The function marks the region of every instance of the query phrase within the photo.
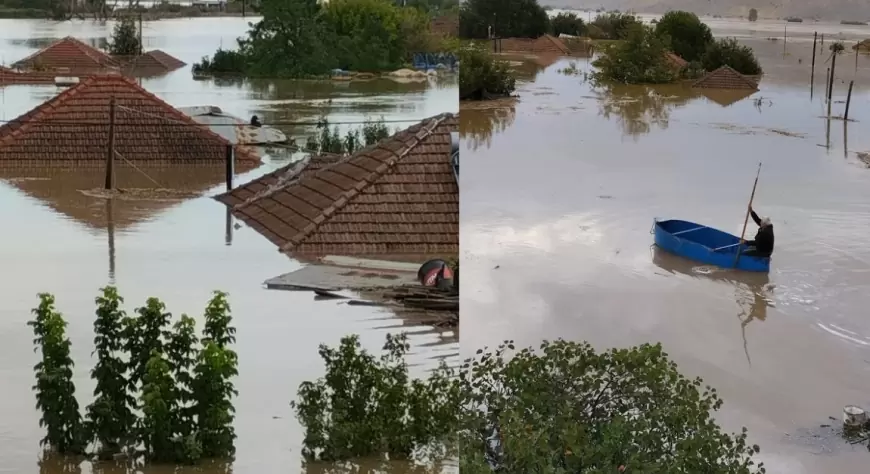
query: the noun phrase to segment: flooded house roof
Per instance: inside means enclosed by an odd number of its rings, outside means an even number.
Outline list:
[[[25,70],[38,70],[42,71],[49,70],[67,74],[77,74],[103,72],[119,69],[119,63],[108,54],[73,37],[66,37],[13,64],[13,68]]]
[[[165,74],[181,68],[188,64],[160,50],[152,50],[135,57],[126,59],[122,69],[125,75],[140,76],[155,76]]]
[[[665,53],[665,58],[668,63],[675,68],[681,70],[687,67],[689,63],[684,59],[675,53],[669,51]]]
[[[536,38],[503,38],[499,40],[502,52],[509,52],[529,54],[542,54],[565,55],[570,55],[571,51],[561,40],[549,34]]]
[[[758,91],[758,86],[756,81],[738,72],[729,66],[725,65],[709,73],[702,78],[692,84],[692,88],[746,90]]]
[[[378,257],[391,260],[414,259],[425,256],[446,256],[458,254],[459,191],[451,162],[451,132],[458,131],[458,118],[452,114],[442,114],[428,119],[349,156],[315,170],[298,169],[290,171],[290,179],[282,181],[275,175],[259,179],[255,189],[250,186],[242,193],[234,192],[217,198],[228,205],[245,199],[233,207],[233,214],[280,247],[282,252],[308,256],[336,255]]]
[[[215,197],[219,202],[234,208],[268,193],[280,186],[292,184],[302,178],[310,175],[323,168],[336,163],[345,157],[337,154],[324,154],[313,156],[280,168],[267,174]]]
[[[129,79],[119,75],[91,76],[21,116],[0,126],[0,166],[26,166],[36,162],[50,166],[101,166],[105,163],[109,139],[111,99],[115,98],[114,144],[118,160],[143,165],[191,164],[212,165],[224,163],[229,142],[176,109]],[[258,156],[248,148],[236,146],[235,161],[237,169],[251,169],[260,163]]]
[[[0,86],[8,85],[35,84],[54,84],[55,80],[56,74],[49,72],[24,72],[1,66],[0,67]]]

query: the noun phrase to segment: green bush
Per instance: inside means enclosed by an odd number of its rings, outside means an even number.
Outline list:
[[[199,63],[195,63],[192,67],[192,72],[196,75],[237,75],[244,74],[248,68],[247,59],[241,51],[225,50],[219,48],[211,58],[207,57],[203,57]]]
[[[696,14],[683,11],[670,11],[661,17],[655,28],[656,35],[667,37],[672,51],[688,62],[700,60],[707,48],[713,41],[713,36],[709,27],[700,20]]]
[[[599,81],[610,81],[631,84],[656,84],[674,82],[678,77],[678,72],[666,61],[667,45],[662,38],[655,34],[651,27],[643,25],[634,25],[628,33],[625,41],[606,46],[602,55],[592,64],[598,69],[593,74],[593,78]]]
[[[551,29],[552,34],[558,37],[559,35],[564,34],[575,36],[583,36],[586,32],[586,27],[585,22],[574,13],[565,13],[563,12],[558,14],[550,19]]]
[[[736,38],[724,38],[717,40],[710,44],[701,59],[701,62],[707,71],[712,71],[722,66],[727,65],[744,75],[760,75],[763,71],[751,48],[747,46],[739,44]]]
[[[494,97],[503,97],[508,96],[514,92],[516,79],[510,71],[507,62],[497,59],[487,50],[473,46],[469,46],[460,50],[458,57],[460,63],[459,86],[460,100],[471,99],[479,100]]]
[[[595,35],[594,39],[608,39],[612,40],[625,39],[628,35],[631,29],[642,24],[641,20],[632,14],[613,12],[609,12],[597,16],[590,24],[590,37],[593,32],[592,27],[597,28],[594,31]]]

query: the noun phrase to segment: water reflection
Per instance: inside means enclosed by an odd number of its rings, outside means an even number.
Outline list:
[[[671,111],[687,104],[700,96],[698,91],[687,86],[681,85],[645,86],[602,84],[595,88],[599,101],[599,114],[607,119],[616,118],[625,134],[629,135],[636,139],[640,135],[649,133],[653,125],[662,130],[667,129]]]
[[[177,195],[154,196],[148,199],[109,199],[112,203],[103,203],[101,199],[89,196],[82,192],[102,188],[104,179],[103,172],[100,168],[80,169],[41,168],[43,169],[12,170],[8,169],[0,170],[0,179],[57,212],[82,224],[95,229],[123,229],[152,218],[159,213],[164,211],[185,200]],[[223,167],[179,167],[141,170],[120,166],[116,170],[116,183],[120,189],[154,189],[156,181],[160,188],[189,192],[188,198],[195,197],[225,180]]]
[[[489,147],[492,143],[492,135],[506,131],[513,124],[516,117],[516,101],[512,99],[474,103],[465,103],[460,106],[460,122],[459,127],[460,137],[468,149],[475,150],[482,146]]]
[[[227,461],[206,461],[195,466],[149,465],[145,467],[125,461],[106,461],[89,464],[81,457],[69,457],[46,453],[43,458],[38,461],[38,465],[40,474],[80,474],[84,473],[101,474],[195,474],[229,474],[233,472],[232,463]]]
[[[750,366],[751,362],[745,331],[746,326],[755,320],[765,321],[767,317],[767,311],[769,307],[774,307],[772,293],[773,287],[770,283],[769,273],[744,272],[701,266],[689,260],[679,257],[653,246],[652,251],[653,255],[652,260],[655,265],[671,274],[679,274],[724,284],[734,288],[735,299],[739,310],[736,316],[740,322],[745,354]]]

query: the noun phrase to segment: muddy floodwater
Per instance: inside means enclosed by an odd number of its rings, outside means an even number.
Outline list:
[[[844,115],[846,84],[855,78],[848,129],[840,119],[828,123],[820,91],[824,86],[824,58],[817,65],[815,96],[810,98],[812,30],[787,45],[765,39],[776,32],[729,29],[757,50],[767,74],[754,94],[699,91],[680,86],[650,87],[616,86],[595,88],[584,77],[591,69],[586,60],[518,65],[518,101],[461,109],[461,132],[467,156],[463,178],[461,244],[465,282],[474,282],[463,295],[463,353],[510,338],[523,346],[558,337],[590,341],[601,348],[660,341],[687,375],[699,376],[719,390],[726,403],[718,418],[727,430],[749,429],[752,441],[761,445],[763,461],[773,473],[861,472],[870,458],[865,446],[851,446],[818,429],[840,416],[844,404],[870,406],[870,248],[865,244],[870,222],[870,170],[854,152],[870,151],[870,59],[860,55],[856,73],[851,48],[838,61],[832,116]],[[654,250],[650,233],[654,218],[681,218],[740,234],[758,163],[763,165],[754,207],[775,222],[777,245],[769,275],[747,275],[706,267]]]
[[[85,196],[78,190],[98,187],[102,179],[93,173],[72,171],[5,173],[0,181],[0,220],[3,224],[0,282],[0,372],[3,382],[0,391],[0,472],[93,472],[88,463],[74,468],[62,461],[39,463],[38,441],[43,435],[34,405],[32,333],[26,324],[39,292],[52,292],[69,323],[77,388],[81,407],[90,403],[94,300],[101,285],[117,284],[130,312],[152,295],[161,298],[173,313],[200,316],[213,289],[229,291],[238,340],[236,348],[240,361],[236,407],[237,459],[231,467],[234,473],[301,472],[300,447],[303,434],[289,406],[299,384],[323,373],[316,349],[319,343],[337,344],[344,334],[359,333],[365,347],[378,350],[387,332],[410,331],[414,372],[421,374],[442,359],[458,354],[457,334],[408,324],[394,314],[370,308],[314,301],[313,294],[263,290],[262,281],[298,268],[300,264],[281,255],[268,240],[243,226],[228,225],[225,207],[209,197],[223,190],[222,170],[199,170],[151,171],[151,177],[164,186],[190,190],[202,197],[151,201],[106,201]],[[175,106],[216,105],[237,116],[259,115],[263,122],[311,122],[324,113],[332,123],[384,116],[391,128],[409,126],[423,118],[458,109],[456,81],[402,84],[389,81],[343,84],[284,81],[221,82],[192,80],[189,66],[166,76],[141,80],[144,87]],[[220,47],[228,48],[247,28],[245,18],[209,18],[145,22],[144,49],[161,49],[191,64]],[[0,57],[8,65],[56,39],[71,35],[97,45],[105,42],[113,24],[0,20]],[[0,120],[11,120],[59,92],[56,87],[12,86],[0,89]],[[288,157],[268,158],[262,167],[236,179],[239,184],[287,163]],[[153,186],[143,176],[131,173],[117,176],[118,186],[132,188]],[[314,129],[309,125],[286,125],[279,128],[302,141]],[[392,464],[389,472],[408,473],[407,465]],[[227,465],[206,466],[205,472],[225,472]],[[100,472],[124,472],[121,468],[102,466]],[[173,468],[148,468],[145,472],[173,472]],[[366,464],[362,472],[375,472],[373,465]],[[309,466],[307,472],[326,472]]]

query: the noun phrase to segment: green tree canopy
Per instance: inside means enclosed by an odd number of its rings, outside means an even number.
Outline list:
[[[751,8],[749,12],[748,19],[751,23],[757,21],[758,17],[758,12],[755,8]]]
[[[517,37],[536,38],[548,32],[550,25],[549,17],[544,9],[538,4],[537,0],[469,0],[460,6],[460,37],[470,39],[483,39],[488,37],[490,26],[492,34],[499,37]]]
[[[624,41],[608,46],[603,53],[593,64],[598,70],[593,74],[595,79],[605,82],[609,81],[633,84],[649,84],[668,83],[674,81],[678,77],[678,73],[667,61],[665,56],[668,50],[666,39],[656,34],[652,28],[641,24],[631,26]]]
[[[764,468],[752,459],[760,448],[747,445],[746,432],[734,435],[723,433],[711,415],[723,405],[715,390],[703,385],[701,380],[685,378],[658,344],[597,352],[588,344],[560,340],[541,343],[539,352],[531,348],[515,351],[511,340],[493,350],[479,350],[475,358],[465,363],[460,374],[463,397],[460,446],[460,471],[464,474],[519,473],[612,473],[616,472],[738,474],[764,473]]]
[[[323,18],[331,36],[335,41],[335,47],[331,53],[337,59],[339,68],[347,70],[364,71],[377,71],[400,67],[405,54],[403,38],[399,33],[402,20],[401,10],[387,0],[331,0],[323,8]]]
[[[507,63],[496,58],[486,49],[473,47],[467,47],[460,50],[459,55],[460,66],[459,88],[460,100],[469,99],[479,100],[494,97],[503,97],[512,94],[515,89],[515,78],[511,72]]]
[[[589,31],[590,36],[599,39],[610,39],[614,40],[626,38],[631,28],[642,23],[636,16],[627,13],[613,12],[599,14],[590,24]]]
[[[752,75],[760,75],[763,71],[751,48],[747,46],[739,44],[735,38],[723,38],[717,40],[710,44],[701,59],[704,69],[711,71],[716,69],[724,65],[728,65],[741,74]]]
[[[655,28],[656,34],[669,37],[672,51],[689,62],[700,60],[709,44],[713,42],[713,36],[709,27],[700,20],[696,14],[683,11],[670,11],[661,17]]]
[[[564,34],[576,36],[581,36],[585,34],[586,30],[586,26],[583,20],[573,13],[563,13],[558,14],[551,19],[551,26],[553,34],[557,36]]]

